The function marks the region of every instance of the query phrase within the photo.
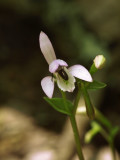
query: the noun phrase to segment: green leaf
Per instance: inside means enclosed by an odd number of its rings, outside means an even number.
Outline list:
[[[63,113],[64,114],[71,115],[72,111],[74,106],[73,105],[69,100],[65,100],[61,98],[51,98],[51,99],[47,97],[44,97],[44,98],[53,108],[59,112]]]
[[[96,81],[92,81],[94,82],[88,83],[86,84],[86,88],[89,89],[96,90],[101,89],[107,86],[106,85],[106,84],[102,82]]]

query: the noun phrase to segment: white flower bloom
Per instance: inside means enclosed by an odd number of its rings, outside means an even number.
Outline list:
[[[50,98],[52,98],[54,90],[54,81],[56,81],[59,88],[64,91],[73,92],[73,91],[75,88],[75,78],[73,77],[76,77],[82,80],[89,81],[87,82],[92,82],[92,78],[90,74],[86,68],[81,65],[75,65],[67,69],[68,65],[65,61],[58,59],[56,59],[56,56],[52,45],[49,39],[45,33],[41,32],[39,38],[40,48],[46,60],[49,65],[49,71],[54,75],[52,76],[48,76],[42,79],[41,84],[42,88],[46,95]]]

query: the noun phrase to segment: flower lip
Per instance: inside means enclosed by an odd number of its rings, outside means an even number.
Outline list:
[[[49,66],[49,70],[52,74],[53,73],[57,72],[57,70],[60,70],[62,66],[63,67],[67,67],[68,65],[65,61],[58,59],[54,60]]]
[[[62,75],[56,74],[57,78],[57,84],[60,89],[65,92],[65,91],[72,92],[73,92],[73,91],[75,88],[75,84],[74,84],[76,80],[75,79],[69,72],[67,68],[65,67],[64,66],[64,70],[68,76],[68,80],[66,82],[63,77],[60,76]]]

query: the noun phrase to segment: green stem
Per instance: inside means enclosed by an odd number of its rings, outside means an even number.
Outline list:
[[[114,143],[114,139],[107,133],[105,129],[101,126],[101,132],[100,130],[101,133],[108,143],[111,149],[112,157],[113,160],[116,160],[116,157]]]
[[[102,128],[101,131],[101,133],[107,141],[111,149],[112,157],[113,160],[116,160],[116,157],[114,143],[114,139],[110,137],[106,131]]]
[[[66,95],[64,91],[60,90],[62,95],[63,99],[66,100]]]
[[[112,127],[112,125],[106,117],[97,109],[95,110],[96,114],[96,120],[97,120],[107,128],[108,128],[109,132],[111,131]],[[114,139],[112,138],[113,139],[109,138],[108,139],[109,135],[108,136],[102,127],[102,134],[109,144],[110,148],[111,148],[112,156],[113,158],[111,159],[116,160],[116,157],[114,143]]]
[[[86,111],[88,116],[90,119],[94,119],[95,115],[94,109],[92,104],[88,93],[86,87],[85,87],[83,82],[82,81],[81,86],[82,91],[84,98],[86,107]]]
[[[112,140],[109,144],[111,149],[112,155],[113,160],[116,160],[116,156],[115,151],[114,142]]]
[[[97,120],[107,128],[109,129],[110,132],[112,128],[112,125],[106,117],[97,109],[95,109],[96,116],[96,120]]]
[[[109,135],[103,127],[101,125],[101,131],[100,131],[103,137],[105,138],[108,143],[109,143]]]
[[[78,154],[79,160],[84,160],[84,159],[83,155],[80,141],[79,134],[76,122],[75,117],[76,116],[72,115],[71,114],[70,119],[73,131],[76,144],[76,146]]]
[[[89,71],[92,76],[95,72],[97,72],[98,69],[96,68],[94,63],[93,63]]]
[[[63,99],[64,99],[64,104],[67,111],[68,109],[66,101],[66,96],[65,91],[64,93],[61,89],[60,91]]]
[[[76,122],[75,118],[75,114],[74,113],[70,116],[69,116],[73,131],[76,144],[76,146],[78,154],[79,160],[84,160],[83,153],[82,152],[81,145],[80,141],[79,134]],[[63,97],[66,109],[67,109],[66,99],[66,95],[65,92],[61,91],[62,97]],[[78,104],[78,103],[76,100],[76,109]]]
[[[73,114],[74,114],[75,116],[76,112],[80,98],[81,94],[81,90],[79,82],[78,84],[78,92],[76,98],[74,102]]]

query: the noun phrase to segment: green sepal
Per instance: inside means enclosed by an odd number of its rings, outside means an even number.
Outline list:
[[[44,98],[55,110],[64,114],[71,115],[73,110],[73,105],[69,100],[65,100],[62,98],[52,98],[44,97]]]
[[[104,88],[107,86],[105,83],[97,81],[94,80],[94,81],[90,83],[86,83],[86,88],[89,90],[96,90]]]

